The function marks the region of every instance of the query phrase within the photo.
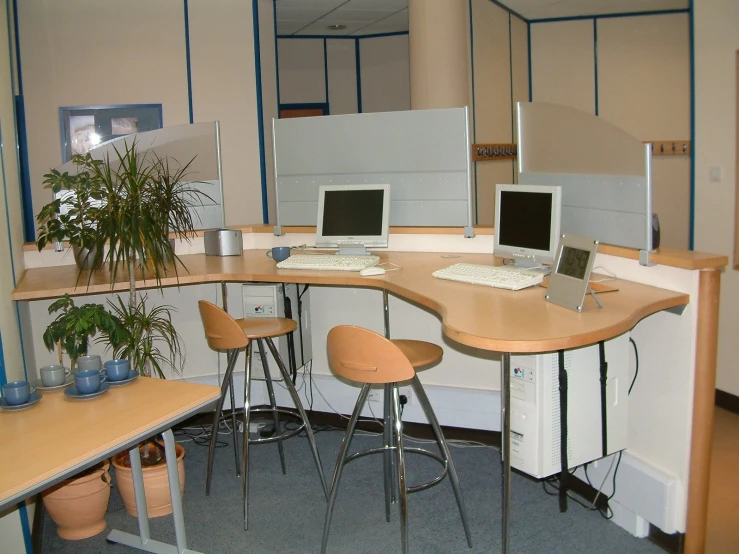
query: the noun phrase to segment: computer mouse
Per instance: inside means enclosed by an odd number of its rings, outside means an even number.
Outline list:
[[[382,275],[386,273],[386,271],[383,267],[377,266],[370,266],[372,267],[367,267],[360,270],[360,276],[369,276]]]

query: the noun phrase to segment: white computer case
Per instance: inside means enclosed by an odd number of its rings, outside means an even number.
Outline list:
[[[560,438],[559,365],[557,352],[543,354],[511,357],[511,466],[537,478],[547,477],[560,471]],[[597,344],[589,347],[565,351],[565,364],[568,374],[568,466],[571,468],[602,457],[600,370],[599,348]],[[605,342],[605,357],[608,365],[607,384],[607,454],[623,449],[627,446],[628,390],[633,371],[630,367],[629,336],[625,334]]]
[[[287,315],[299,324],[293,335],[293,341],[295,353],[296,368],[300,368],[312,359],[312,346],[309,315],[310,307],[310,300],[309,291],[304,290],[305,285],[289,284],[284,284],[284,295],[282,284],[251,283],[241,285],[243,317],[286,317],[286,306],[292,312]],[[289,370],[290,360],[287,336],[281,336],[273,339],[283,361]],[[264,378],[263,366],[255,343],[252,361],[252,377],[256,379]],[[265,351],[272,379],[277,380],[281,379],[279,370],[265,343]]]

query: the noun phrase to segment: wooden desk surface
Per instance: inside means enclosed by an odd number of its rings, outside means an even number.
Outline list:
[[[278,270],[263,250],[246,250],[242,256],[218,257],[200,254],[188,255],[181,258],[187,269],[180,268],[178,277],[172,272],[161,282],[165,286],[172,286],[224,281],[235,282],[282,282],[318,285],[367,287],[387,290],[401,297],[434,310],[441,316],[444,333],[452,339],[463,344],[492,351],[521,353],[550,351],[587,345],[626,332],[647,315],[669,308],[688,304],[689,295],[621,280],[612,283],[620,290],[599,297],[604,308],[598,309],[592,297],[586,299],[583,313],[578,313],[544,301],[545,289],[534,287],[521,291],[509,291],[434,279],[431,274],[437,269],[459,262],[493,264],[495,259],[490,254],[464,254],[459,256],[441,253],[388,252],[379,254],[382,262],[391,262],[402,268],[382,276],[362,277],[357,272],[290,270]],[[12,296],[14,300],[30,300],[57,297],[67,293],[74,295],[105,293],[128,290],[127,272],[121,272],[118,282],[112,287],[106,272],[77,275],[76,266],[59,266],[26,270]],[[139,279],[138,287],[149,288],[156,284],[152,281]]]
[[[18,411],[0,410],[0,442],[3,454],[0,460],[0,507],[13,498],[24,498],[34,493],[45,483],[53,484],[55,478],[77,468],[83,469],[90,460],[98,460],[108,453],[112,454],[152,434],[217,399],[220,393],[219,387],[175,381],[169,381],[140,377],[128,385],[112,388],[98,398],[80,401],[67,398],[62,391],[42,392],[42,400],[30,408]]]

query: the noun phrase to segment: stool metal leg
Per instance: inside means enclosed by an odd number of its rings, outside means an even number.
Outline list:
[[[270,401],[270,405],[272,409],[272,420],[273,422],[275,435],[278,436],[281,434],[281,430],[278,412],[276,410],[277,407],[274,393],[274,389],[264,349],[263,341],[260,337],[257,341],[259,353],[264,371],[266,384]],[[282,439],[278,439],[277,442],[279,455],[283,474],[286,474],[286,469],[283,445]]]
[[[242,432],[242,494],[244,509],[244,530],[248,530],[248,459],[249,437],[250,411],[251,407],[250,402],[251,368],[251,360],[253,341],[249,340],[246,349],[246,353],[244,391],[244,424]]]
[[[271,338],[267,337],[266,342],[276,362],[284,380],[285,384],[298,411],[304,426],[309,445],[317,468],[325,496],[328,498],[328,490],[314,435],[309,421],[297,391],[283,362]]]
[[[396,502],[395,491],[395,475],[392,448],[392,387],[389,383],[384,385],[383,420],[383,471],[385,500],[386,522],[390,522],[391,503]]]
[[[411,381],[412,387],[433,430],[439,447],[446,462],[448,473],[457,502],[467,541],[469,547],[472,547],[471,535],[467,519],[466,511],[456,470],[446,441],[437,419],[427,396],[417,376],[414,376]]]
[[[212,426],[206,475],[206,495],[209,495],[217,435],[221,415],[227,389],[232,382],[232,376],[235,364],[238,357],[238,350],[228,352],[227,356],[228,362],[227,367],[221,387],[221,394],[217,403]],[[234,440],[234,448],[236,448],[236,443]]]
[[[400,414],[399,389],[397,383],[393,383],[391,387],[392,395],[393,429],[395,435],[394,440],[398,490],[399,490],[401,533],[402,554],[408,554],[408,530],[407,519],[408,515],[407,502],[407,487],[405,467],[405,454],[403,444],[403,437],[402,422]]]
[[[240,476],[240,465],[238,451],[236,416],[235,405],[235,392],[233,374],[232,370],[229,381],[229,389],[231,405],[231,413],[233,449],[234,453],[236,470],[237,476]],[[232,351],[232,356],[238,356],[238,351]],[[235,360],[234,361],[234,368],[235,366]],[[216,434],[217,436],[217,429]]]
[[[347,455],[361,410],[367,399],[370,389],[370,384],[364,384],[361,390],[349,422],[347,428],[340,450],[334,470],[329,491],[328,500],[323,532],[321,553],[325,554],[326,550],[333,510],[338,490],[339,483]]]

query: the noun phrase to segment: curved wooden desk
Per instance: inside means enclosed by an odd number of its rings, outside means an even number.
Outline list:
[[[241,257],[210,257],[200,254],[181,256],[186,269],[180,268],[177,276],[173,270],[162,281],[162,286],[178,286],[216,282],[278,282],[333,286],[369,287],[382,290],[431,309],[441,316],[444,333],[452,340],[473,347],[503,353],[502,384],[504,406],[508,405],[508,386],[510,354],[554,351],[588,345],[617,336],[632,329],[641,319],[657,312],[686,305],[690,300],[689,295],[622,280],[613,281],[619,291],[599,296],[604,308],[598,308],[592,298],[586,298],[583,313],[578,313],[544,301],[544,288],[537,287],[515,292],[439,280],[430,276],[434,270],[459,262],[492,264],[494,258],[488,254],[461,254],[390,252],[380,254],[381,262],[390,262],[402,268],[382,276],[364,277],[352,272],[278,270],[263,250],[246,250]],[[701,273],[701,301],[698,333],[697,373],[706,374],[696,379],[687,536],[703,545],[708,477],[706,459],[710,459],[710,444],[699,437],[709,436],[712,423],[712,389],[715,379],[716,332],[719,272],[711,266]],[[32,300],[57,297],[66,293],[76,295],[127,291],[129,277],[122,271],[118,283],[112,286],[106,272],[78,275],[74,265],[32,269],[25,272],[13,294],[13,300]],[[503,474],[503,514],[504,552],[507,547],[507,529],[510,462],[504,455]],[[502,432],[504,452],[508,451],[510,420],[504,407]],[[154,281],[138,278],[137,287],[154,288]],[[702,413],[710,409],[710,418]],[[703,287],[703,274],[708,284]]]
[[[381,261],[395,263],[403,269],[375,277],[360,277],[357,272],[290,270],[278,270],[263,250],[250,250],[241,256],[217,257],[194,254],[180,257],[187,270],[180,268],[177,276],[172,272],[161,281],[164,286],[179,286],[212,282],[266,282],[305,283],[316,285],[366,287],[384,290],[436,311],[442,318],[444,333],[452,339],[463,344],[491,351],[521,353],[551,351],[588,345],[626,332],[644,317],[659,311],[687,304],[688,295],[621,280],[614,282],[619,292],[600,296],[605,308],[598,310],[592,298],[587,298],[582,314],[544,302],[545,289],[537,287],[515,292],[439,280],[430,276],[434,270],[459,262],[491,264],[492,255],[466,254],[451,258],[448,254],[390,252],[380,254]],[[58,297],[64,294],[79,295],[128,290],[128,275],[123,271],[113,288],[106,272],[78,275],[75,265],[31,269],[25,272],[13,294],[13,300],[33,300]],[[151,288],[156,283],[139,279],[136,287]]]

